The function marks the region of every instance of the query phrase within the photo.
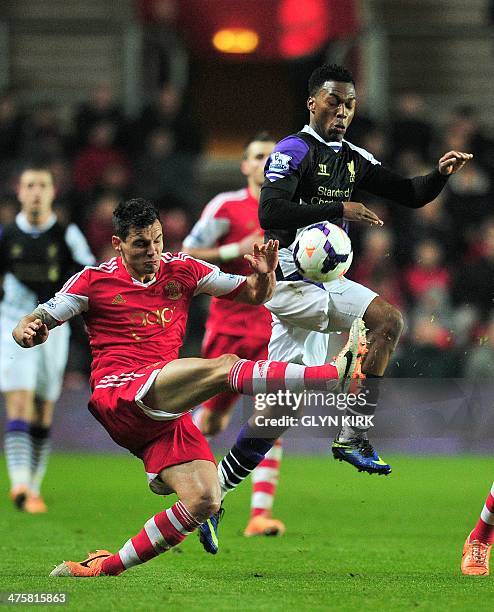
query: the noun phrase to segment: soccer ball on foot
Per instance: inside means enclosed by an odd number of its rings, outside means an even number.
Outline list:
[[[340,227],[325,221],[307,227],[297,236],[293,252],[293,258],[298,271],[303,277],[316,282],[328,282],[343,276],[348,270],[352,262],[353,254],[351,242],[347,234]]]

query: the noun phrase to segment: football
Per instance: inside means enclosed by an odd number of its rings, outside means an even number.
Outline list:
[[[342,228],[328,222],[321,222],[309,226],[302,230],[296,239],[293,254],[294,261],[298,270],[303,277],[316,282],[328,282],[343,276],[348,270],[352,262],[353,254],[351,242],[348,236]]]

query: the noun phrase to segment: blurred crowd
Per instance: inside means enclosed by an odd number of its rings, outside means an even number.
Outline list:
[[[385,127],[376,124],[362,113],[354,121],[347,135],[349,140],[369,150],[383,163],[405,176],[416,176],[430,172],[444,153],[452,149],[473,153],[475,159],[448,180],[447,186],[435,201],[416,211],[381,202],[362,194],[362,201],[367,202],[385,222],[383,229],[353,232],[352,238],[355,244],[356,255],[349,277],[374,289],[405,314],[406,330],[388,372],[393,377],[446,377],[467,376],[471,378],[491,378],[494,367],[494,143],[486,136],[473,107],[459,106],[452,109],[444,125],[433,124],[428,119],[430,112],[422,98],[414,92],[405,92],[399,98],[393,113]]]
[[[381,162],[407,176],[429,173],[444,152],[453,149],[474,153],[474,160],[452,178],[439,198],[420,210],[411,210],[374,199],[367,194],[354,194],[353,199],[364,201],[386,222],[383,228],[366,230],[352,227],[355,256],[349,277],[374,289],[404,312],[407,328],[388,373],[393,376],[422,377],[489,377],[494,367],[494,143],[482,132],[474,108],[454,107],[445,125],[430,124],[424,102],[416,93],[404,93],[399,99],[392,115],[383,127],[367,116],[364,108],[359,110],[346,138],[373,153]],[[120,199],[137,195],[154,200],[160,208],[165,229],[165,249],[178,251],[201,206],[197,167],[205,150],[200,124],[187,104],[182,89],[169,81],[162,84],[153,101],[134,118],[125,116],[108,83],[98,86],[87,101],[74,110],[71,123],[62,127],[55,104],[46,103],[26,111],[11,91],[0,96],[0,227],[13,221],[16,213],[15,180],[24,161],[42,160],[52,169],[58,190],[56,212],[63,221],[74,221],[81,227],[99,261],[114,255],[110,244],[112,211]],[[83,332],[75,333],[71,364],[73,372],[87,370],[88,358]],[[188,353],[198,350],[205,313],[203,306],[191,320]]]

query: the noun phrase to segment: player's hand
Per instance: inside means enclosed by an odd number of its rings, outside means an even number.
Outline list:
[[[39,318],[24,324],[20,322],[13,331],[14,340],[21,346],[25,348],[31,348],[43,343],[47,340],[49,333],[48,327]]]
[[[456,151],[449,151],[439,159],[438,164],[438,171],[443,175],[450,175],[459,171],[467,162],[473,158],[472,154]]]
[[[260,244],[254,243],[252,254],[245,254],[244,257],[250,264],[254,272],[258,274],[267,274],[275,271],[278,264],[278,260],[279,240],[270,240],[265,244],[258,245]]]
[[[349,201],[350,202],[343,202],[343,220],[358,222],[374,225],[382,226],[383,222],[374,212],[364,206],[362,203]]]
[[[238,242],[239,250],[239,256],[242,256],[246,254],[250,254],[253,250],[255,243],[262,243],[264,235],[263,232],[257,231],[248,235]]]

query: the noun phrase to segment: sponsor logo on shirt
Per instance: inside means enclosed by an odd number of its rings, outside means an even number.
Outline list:
[[[175,307],[163,307],[155,310],[132,313],[130,317],[131,326],[130,331],[133,338],[138,341],[145,339],[137,334],[142,330],[139,328],[145,328],[148,326],[158,325],[164,329],[170,324],[173,318]]]
[[[284,172],[288,171],[289,167],[289,163],[292,158],[292,156],[278,152],[273,152],[270,157],[270,162],[268,170],[276,172]]]

